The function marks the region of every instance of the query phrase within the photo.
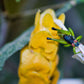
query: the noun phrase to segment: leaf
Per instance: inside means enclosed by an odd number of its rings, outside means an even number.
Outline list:
[[[17,39],[7,44],[2,48],[0,50],[0,70],[2,70],[2,68],[6,60],[12,55],[16,52],[23,48],[29,41],[30,35],[34,27],[33,26],[31,27],[20,36],[17,38],[15,38]]]

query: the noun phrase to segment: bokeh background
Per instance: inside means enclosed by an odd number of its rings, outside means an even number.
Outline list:
[[[63,4],[69,0],[20,0],[20,2],[19,2],[15,0],[0,0],[0,48],[1,48],[7,43],[12,41],[17,37],[20,35],[27,29],[31,26],[34,25],[34,20],[35,14],[38,9],[42,9],[43,10],[47,8],[53,8],[55,10],[62,7],[62,4],[60,3],[64,3]],[[64,46],[62,45],[59,46],[59,51],[58,53],[60,58],[58,67],[61,73],[61,78],[84,78],[84,65],[80,63],[80,62],[76,60],[71,57],[73,54],[72,47],[66,48],[62,47]],[[76,35],[76,36],[81,35],[83,36],[81,42],[84,43],[84,3],[82,3],[75,6],[69,10],[65,13],[66,17],[65,24],[67,27],[71,27],[74,31]],[[18,67],[19,63],[20,51],[17,52],[7,60],[3,69],[3,71],[0,71],[0,84],[17,84],[18,82],[18,73],[17,75]],[[59,6],[55,8],[55,4],[59,4]]]

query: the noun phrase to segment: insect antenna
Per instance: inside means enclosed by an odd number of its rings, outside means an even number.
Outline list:
[[[58,30],[56,28],[52,27],[52,30]]]
[[[52,40],[58,42],[62,44],[67,44],[67,42],[65,40],[61,39],[55,39],[47,37],[47,40]]]
[[[47,37],[47,40],[52,40],[52,38]]]
[[[59,34],[63,34],[70,35],[70,32],[65,30],[59,29],[57,29],[53,27],[52,26],[52,30],[56,30],[58,33]]]

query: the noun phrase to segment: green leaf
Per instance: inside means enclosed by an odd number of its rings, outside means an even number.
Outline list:
[[[16,52],[23,48],[29,41],[30,35],[34,27],[32,26],[31,28],[26,31],[20,36],[17,38],[15,38],[17,39],[7,44],[2,48],[0,50],[0,70],[1,70],[6,60],[12,55]]]
[[[75,37],[73,30],[70,28],[69,27],[69,31],[72,36]]]

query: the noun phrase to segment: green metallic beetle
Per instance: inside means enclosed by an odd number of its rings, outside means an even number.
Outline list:
[[[79,46],[80,45],[79,41],[81,40],[82,36],[81,35],[76,38],[75,37],[73,30],[70,28],[69,27],[68,31],[64,30],[60,29],[62,30],[57,29],[53,27],[52,26],[52,30],[56,30],[58,33],[58,35],[63,39],[55,39],[47,37],[47,40],[53,40],[58,42],[62,44],[66,44],[63,46],[66,47],[72,46],[73,48],[74,55],[75,54],[77,54],[75,48]]]

